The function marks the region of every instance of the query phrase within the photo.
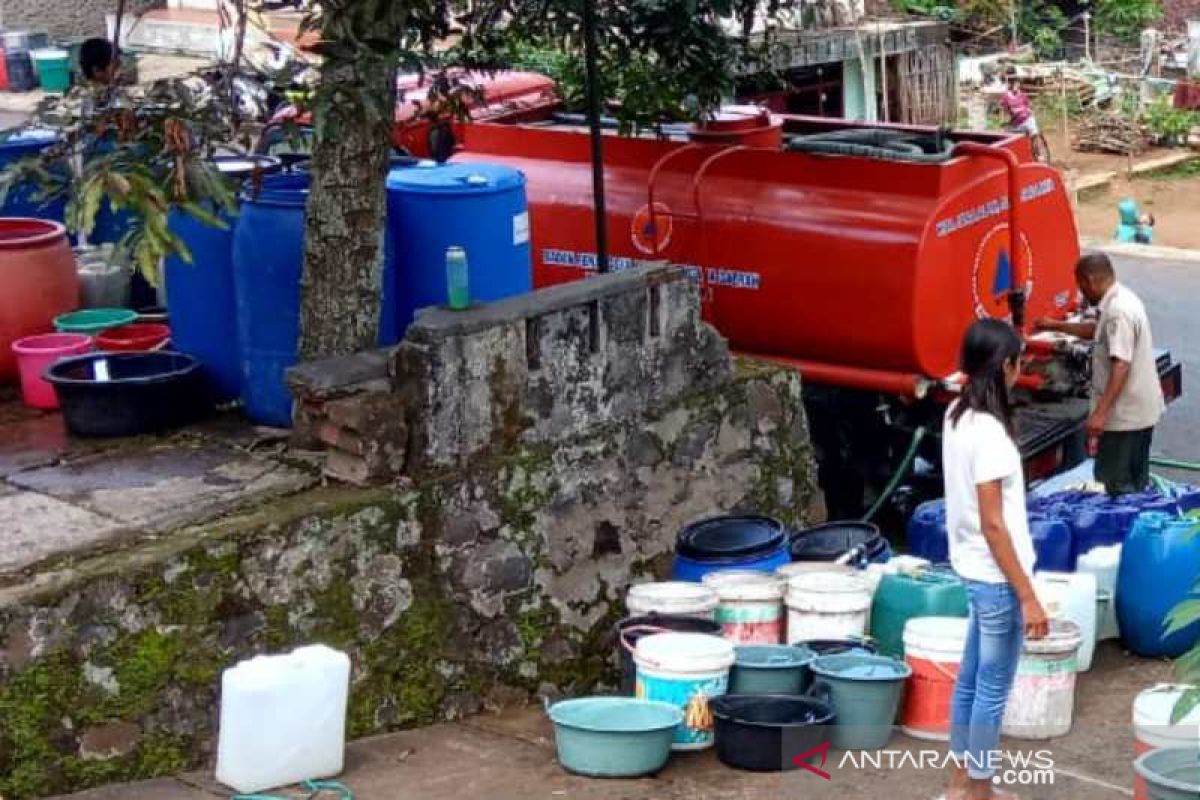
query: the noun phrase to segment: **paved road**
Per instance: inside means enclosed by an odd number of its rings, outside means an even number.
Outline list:
[[[1200,463],[1200,336],[1200,261],[1137,258],[1122,254],[1113,256],[1120,279],[1136,291],[1146,304],[1151,320],[1155,343],[1170,348],[1173,354],[1184,366],[1184,396],[1173,404],[1157,431],[1154,444],[1154,453]],[[1192,482],[1200,482],[1200,475],[1192,475]]]

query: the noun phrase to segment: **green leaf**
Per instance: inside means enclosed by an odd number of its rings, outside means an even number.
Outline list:
[[[1183,683],[1200,685],[1200,643],[1175,661],[1175,671],[1177,679]]]
[[[1165,628],[1163,634],[1164,638],[1184,629],[1200,621],[1200,598],[1193,598],[1182,602],[1173,608],[1164,622]]]
[[[1170,725],[1176,725],[1183,721],[1192,711],[1200,706],[1200,685],[1189,689],[1184,692],[1173,708],[1170,719]]]

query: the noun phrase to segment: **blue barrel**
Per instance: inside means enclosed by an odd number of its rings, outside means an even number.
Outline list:
[[[0,216],[32,217],[52,220],[60,223],[64,222],[67,201],[65,196],[46,201],[37,201],[34,196],[40,191],[36,182],[28,181],[12,186],[0,208]],[[40,130],[27,130],[11,135],[0,142],[0,171],[19,161],[39,154],[59,141],[58,135],[52,131]]]
[[[395,169],[388,176],[388,245],[382,297],[380,344],[392,344],[400,339],[420,308],[445,304],[447,297],[445,254],[449,246],[461,246],[468,258],[470,291],[473,301],[492,301],[529,292],[533,288],[524,174],[507,167],[482,163],[423,164]]]
[[[1140,516],[1126,540],[1121,554],[1116,595],[1116,611],[1121,638],[1127,647],[1139,656],[1178,658],[1200,641],[1200,622],[1163,638],[1164,624],[1172,609],[1193,594],[1197,579],[1196,568],[1200,561],[1200,535],[1196,535],[1196,521],[1177,519],[1165,514],[1150,512]]]
[[[685,527],[678,535],[672,573],[673,580],[698,582],[708,573],[733,569],[747,569],[771,572],[790,562],[788,531],[782,523],[770,517],[755,515],[725,515],[704,520]]]
[[[925,559],[933,563],[941,563],[949,561],[948,538],[946,519],[945,502],[942,498],[923,503],[917,507],[907,525],[907,543],[909,551],[912,555]]]
[[[291,424],[292,399],[284,380],[285,370],[296,363],[298,350],[300,292],[303,256],[305,213],[310,177],[301,173],[264,177],[259,193],[242,192],[241,211],[234,231],[233,268],[239,348],[244,384],[243,393],[245,414],[255,423],[288,428]]]
[[[233,267],[233,246],[236,218],[220,215],[228,228],[214,227],[177,208],[170,213],[168,228],[188,246],[192,260],[190,264],[175,256],[166,259],[164,272],[173,348],[196,358],[201,363],[204,376],[220,402],[232,400],[241,395],[243,380],[239,351]],[[280,160],[266,156],[240,157],[216,157],[213,164],[230,180],[239,181],[255,169],[268,173],[278,172],[281,166]],[[209,210],[216,214],[216,209],[210,205]]]
[[[1036,554],[1035,570],[1040,571],[1063,572],[1075,572],[1077,557],[1072,529],[1066,521],[1035,513],[1029,515],[1029,527]]]

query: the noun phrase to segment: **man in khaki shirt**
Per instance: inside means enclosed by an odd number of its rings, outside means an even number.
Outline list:
[[[1039,319],[1038,328],[1058,331],[1094,340],[1092,359],[1092,410],[1086,424],[1089,452],[1096,456],[1095,475],[1111,495],[1143,491],[1149,483],[1150,452],[1153,430],[1166,407],[1154,356],[1150,324],[1143,303],[1130,289],[1118,283],[1111,261],[1105,254],[1090,254],[1081,258],[1076,267],[1076,278],[1082,295],[1101,311],[1097,322],[1071,323]]]

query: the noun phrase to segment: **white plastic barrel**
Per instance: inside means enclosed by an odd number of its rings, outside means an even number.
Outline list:
[[[901,726],[905,733],[916,738],[939,741],[949,740],[953,693],[965,648],[969,622],[967,618],[945,617],[919,617],[908,620],[904,629],[905,660],[912,672],[907,684],[901,715]]]
[[[718,601],[717,593],[710,588],[699,583],[675,581],[638,584],[630,587],[625,601],[631,616],[641,616],[654,613],[690,616],[709,620],[714,619]]]
[[[351,663],[347,655],[320,644],[297,649],[288,654],[254,657],[223,672],[216,779],[240,793],[249,794],[306,780],[332,777],[343,770],[346,714]]]
[[[1026,639],[1002,724],[1002,734],[1016,738],[1042,740],[1069,734],[1072,724],[1077,670],[1077,656],[1083,637],[1077,624],[1052,618],[1048,637],[1038,640]]]
[[[716,612],[716,621],[721,624],[724,637],[738,644],[777,644],[782,641],[785,619],[783,602],[785,583],[779,576],[764,572],[749,570],[726,570],[707,574],[702,579],[702,583],[716,592],[719,602]]]
[[[788,609],[787,640],[789,644],[820,639],[838,639],[866,636],[867,616],[873,598],[866,578],[860,575],[823,572],[814,572],[793,577],[789,580],[785,600]]]
[[[1097,641],[1102,641],[1119,638],[1116,614],[1116,597],[1117,579],[1122,547],[1121,543],[1109,546],[1094,548],[1078,558],[1076,574],[1093,574],[1096,580],[1098,604],[1097,621]]]
[[[683,722],[676,728],[672,750],[697,750],[709,747],[714,743],[714,720],[708,704],[709,699],[726,693],[730,668],[736,659],[733,643],[720,637],[691,633],[663,633],[642,637],[635,648],[636,680],[635,697],[666,702],[677,706],[684,712]]]
[[[1132,709],[1132,719],[1135,733],[1134,752],[1136,757],[1152,750],[1168,748],[1200,748],[1200,707],[1195,708],[1175,726],[1170,723],[1171,715],[1177,701],[1192,686],[1163,683],[1142,691],[1135,699]],[[1145,779],[1135,774],[1134,792],[1135,800],[1148,800],[1149,794]]]
[[[1035,575],[1034,584],[1035,591],[1049,618],[1069,620],[1079,626],[1082,638],[1078,659],[1078,668],[1081,673],[1090,670],[1097,639],[1097,615],[1098,611],[1096,577],[1089,573],[1068,573],[1040,572]]]

